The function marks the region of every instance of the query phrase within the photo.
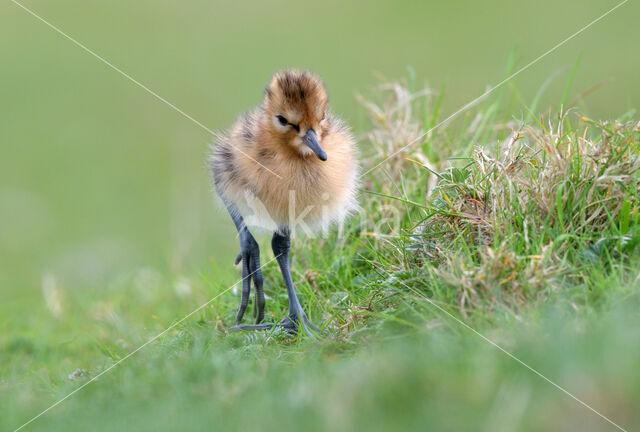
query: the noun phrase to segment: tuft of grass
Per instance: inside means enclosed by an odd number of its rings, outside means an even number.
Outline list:
[[[454,286],[460,286],[460,308],[477,305],[483,298],[493,302],[498,296],[517,306],[539,294],[562,286],[566,279],[574,277],[584,256],[596,261],[604,252],[601,247],[606,245],[608,253],[630,255],[638,242],[640,157],[637,146],[638,122],[595,123],[581,116],[576,129],[566,132],[562,127],[567,123],[563,115],[545,128],[524,125],[512,132],[509,138],[492,149],[476,148],[468,164],[462,168],[450,167],[439,175],[440,180],[429,201],[424,204],[425,217],[414,231],[413,248],[432,261],[442,260],[448,264],[436,272]],[[457,251],[469,251],[464,258]]]
[[[430,155],[419,146],[399,152],[395,162],[384,166],[378,180],[369,182],[367,215],[384,219],[386,214],[376,208],[381,198],[385,200],[384,212],[394,209],[400,214],[393,233],[384,226],[371,237],[385,238],[378,244],[377,253],[389,262],[387,269],[399,275],[411,274],[415,286],[431,294],[432,298],[450,305],[466,317],[475,309],[481,317],[492,309],[515,313],[559,291],[572,292],[576,286],[585,286],[585,293],[604,290],[586,278],[585,274],[596,271],[604,275],[619,270],[637,258],[640,239],[640,153],[638,145],[640,123],[634,120],[596,122],[579,114],[560,111],[557,115],[528,124],[524,121],[510,121],[503,124],[490,124],[499,108],[497,101],[488,101],[485,107],[472,114],[458,130],[458,146],[450,147],[451,138],[436,130],[428,138]],[[412,94],[399,83],[383,87],[391,93],[383,104],[365,103],[371,117],[372,131],[367,134],[375,154],[389,154],[416,140],[417,131],[428,128],[412,108],[412,101],[421,97],[428,108],[430,90]],[[467,156],[459,151],[484,136],[487,145],[474,145]],[[405,136],[393,125],[412,125]],[[369,242],[369,248],[376,249],[376,242]],[[442,299],[438,292],[447,292]]]

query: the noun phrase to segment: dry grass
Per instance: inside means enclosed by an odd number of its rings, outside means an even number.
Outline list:
[[[632,219],[638,219],[638,197],[640,193],[640,157],[637,146],[638,123],[584,124],[584,119],[579,120],[580,131],[564,131],[569,120],[564,115],[544,128],[527,126],[513,131],[509,139],[495,146],[493,154],[481,147],[475,150],[472,163],[465,172],[449,170],[436,188],[437,202],[440,211],[423,224],[422,229],[449,233],[440,238],[459,246],[463,243],[470,252],[462,255],[453,247],[444,248],[445,265],[440,266],[436,273],[459,291],[458,301],[461,310],[482,303],[504,303],[517,307],[552,290],[561,288],[567,277],[575,277],[576,258],[581,250],[591,247],[604,237],[614,238],[625,235]]]
[[[432,92],[428,90],[413,94],[397,82],[381,87],[387,99],[379,104],[363,100],[373,127],[366,137],[374,151],[369,167],[386,156],[397,152],[369,184],[372,197],[367,217],[380,218],[387,216],[391,204],[409,214],[401,221],[396,240],[384,239],[391,267],[404,270],[429,266],[437,282],[455,290],[455,302],[462,314],[477,306],[507,305],[515,309],[532,300],[563,287],[568,278],[585,279],[577,267],[585,256],[600,260],[603,243],[614,248],[606,253],[623,253],[623,244],[636,234],[629,234],[640,221],[640,152],[638,148],[640,125],[637,121],[595,122],[575,113],[565,113],[531,124],[513,122],[496,126],[489,122],[495,107],[480,110],[467,118],[473,119],[459,131],[457,149],[483,135],[488,137],[484,145],[476,145],[469,158],[450,159],[448,139],[441,132],[429,130],[428,116],[419,114],[432,108]],[[499,137],[507,127],[507,138]],[[425,131],[431,131],[427,137],[420,137]]]
[[[380,161],[384,160],[383,166],[378,169],[382,174],[377,178],[394,183],[398,181],[401,174],[414,165],[410,160],[414,159],[431,169],[435,168],[434,161],[422,150],[422,144],[431,140],[433,135],[429,126],[419,117],[429,110],[437,112],[434,99],[435,94],[432,90],[428,89],[413,93],[409,91],[407,87],[399,82],[391,82],[380,85],[379,92],[384,100],[380,104],[359,96],[359,100],[365,109],[370,121],[370,128],[363,138],[371,152],[363,163],[365,169],[376,166]],[[429,176],[429,181],[435,186],[436,176]]]
[[[494,148],[493,154],[482,148],[476,148],[470,167],[463,170],[452,168],[443,175],[436,189],[437,197],[432,204],[440,210],[427,222],[431,228],[442,225],[454,233],[470,226],[479,244],[488,244],[497,234],[504,236],[517,231],[528,246],[531,242],[531,230],[553,229],[578,235],[605,233],[618,218],[622,208],[634,209],[638,207],[640,160],[637,145],[638,123],[591,124],[601,133],[595,138],[588,138],[589,127],[584,127],[581,132],[564,133],[562,125],[568,121],[563,117],[554,123],[549,122],[549,129],[525,127],[512,133],[509,139]]]

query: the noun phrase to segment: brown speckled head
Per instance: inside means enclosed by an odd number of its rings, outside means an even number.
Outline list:
[[[321,160],[325,160],[327,156],[321,146],[326,126],[326,112],[328,101],[327,93],[320,79],[305,71],[285,70],[275,73],[265,91],[265,97],[263,107],[272,136],[282,143],[290,145],[297,152],[303,156],[309,156],[315,153]]]

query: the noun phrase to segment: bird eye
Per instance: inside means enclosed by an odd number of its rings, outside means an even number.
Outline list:
[[[281,125],[285,126],[288,125],[288,121],[285,117],[281,115],[277,115],[276,117]]]
[[[326,116],[326,111],[324,112],[323,113],[322,117],[320,121],[321,121],[325,120]]]

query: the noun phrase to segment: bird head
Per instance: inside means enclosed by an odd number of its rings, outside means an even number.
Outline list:
[[[322,146],[322,139],[326,126],[326,112],[328,100],[327,94],[320,79],[308,72],[302,71],[284,70],[275,74],[265,90],[264,111],[267,126],[280,143],[288,146],[303,157],[314,155],[324,162],[328,156]]]

